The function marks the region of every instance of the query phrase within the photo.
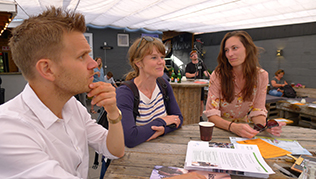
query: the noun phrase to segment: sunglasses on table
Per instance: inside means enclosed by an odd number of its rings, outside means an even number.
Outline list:
[[[278,122],[276,120],[272,119],[273,120],[269,120],[267,121],[265,126],[264,126],[261,124],[254,124],[254,129],[260,132],[264,131],[264,130],[279,126]]]
[[[137,46],[136,51],[137,51],[141,44],[144,38],[145,41],[146,39],[146,42],[151,42],[155,40],[157,40],[161,42],[162,42],[161,39],[149,36],[143,36],[139,42]]]

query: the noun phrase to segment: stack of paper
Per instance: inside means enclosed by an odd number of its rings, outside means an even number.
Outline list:
[[[190,141],[188,144],[185,163],[184,169],[191,170],[199,170],[216,172],[225,173],[233,175],[247,176],[252,177],[264,178],[268,178],[270,174],[274,174],[273,170],[269,167],[262,157],[258,148],[256,145],[235,145],[236,149],[224,148],[219,148],[209,147],[209,142],[197,141]]]

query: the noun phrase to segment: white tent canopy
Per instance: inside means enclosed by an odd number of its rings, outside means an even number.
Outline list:
[[[144,28],[150,30],[188,32],[196,33],[213,32],[238,29],[243,29],[284,25],[304,23],[312,22],[316,22],[316,0],[16,0],[18,7],[18,12],[12,24],[17,23],[30,16],[39,14],[49,6],[62,7],[66,9],[73,9],[84,14],[86,19],[86,23],[97,26],[110,26],[134,29]]]

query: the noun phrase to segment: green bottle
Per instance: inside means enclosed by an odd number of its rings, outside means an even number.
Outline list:
[[[176,77],[173,69],[172,71],[171,78],[171,82],[175,82],[176,78],[175,80]]]
[[[181,70],[178,70],[177,79],[177,83],[181,83],[181,79],[182,77],[180,71]]]

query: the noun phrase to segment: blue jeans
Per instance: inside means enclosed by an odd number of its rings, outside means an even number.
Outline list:
[[[278,91],[275,89],[274,90],[270,90],[269,93],[271,95],[280,97],[284,94],[282,92]]]

